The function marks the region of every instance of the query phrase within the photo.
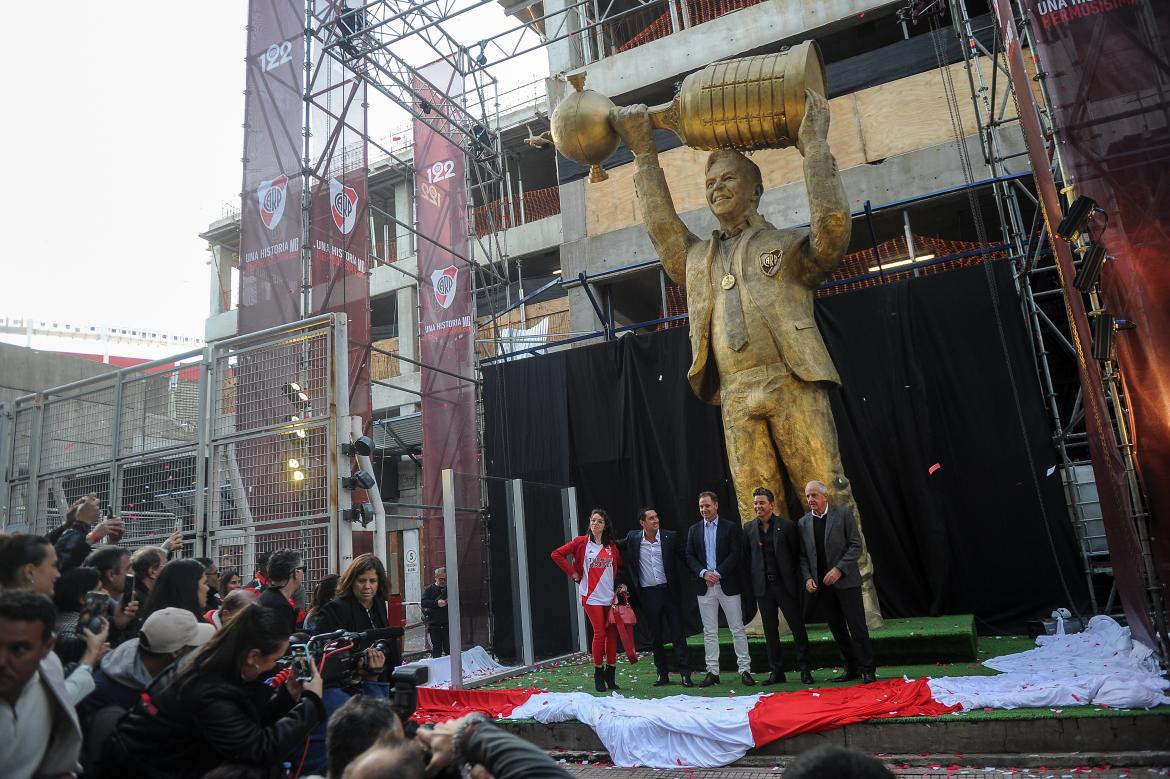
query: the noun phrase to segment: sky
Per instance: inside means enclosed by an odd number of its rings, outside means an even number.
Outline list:
[[[0,256],[0,316],[48,318],[78,324],[125,325],[177,334],[201,335],[210,300],[210,253],[198,234],[224,215],[225,204],[238,208],[242,169],[246,0],[214,0],[177,4],[125,0],[111,4],[67,0],[48,15],[42,3],[11,3],[5,10],[9,33],[0,55],[9,90],[0,130],[11,185],[0,189],[0,210],[6,245]],[[494,3],[451,24],[450,31],[473,42],[487,30],[508,24]],[[543,54],[499,66],[500,81],[517,84],[542,74]],[[386,127],[370,126],[371,137],[383,137],[409,118],[391,110],[372,111],[385,119]]]

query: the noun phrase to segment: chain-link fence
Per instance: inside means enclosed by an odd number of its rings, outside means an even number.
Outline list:
[[[348,425],[345,317],[329,315],[215,343],[205,348],[18,398],[0,417],[0,526],[4,531],[44,534],[60,524],[71,502],[93,492],[125,522],[124,547],[159,543],[178,530],[184,535],[186,553],[206,556],[249,577],[259,553],[287,546],[304,552],[310,584],[340,565],[339,514],[348,504],[340,484],[339,430]]]

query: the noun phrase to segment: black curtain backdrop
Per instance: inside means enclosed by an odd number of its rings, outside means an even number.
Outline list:
[[[1055,452],[1008,264],[995,263],[993,281],[983,266],[957,270],[817,300],[817,320],[844,383],[832,396],[843,460],[861,512],[883,611],[887,618],[974,612],[981,632],[1022,632],[1026,619],[1048,615],[1055,607],[1087,603],[1080,558],[1063,495]],[[697,493],[708,488],[721,496],[721,515],[737,518],[718,410],[695,399],[685,378],[691,357],[686,328],[675,328],[484,368],[487,474],[577,487],[581,523],[592,506],[609,509],[621,534],[635,527],[635,511],[653,504],[666,527],[682,531],[697,519]],[[528,544],[534,609],[538,654],[565,651],[569,618],[564,577],[547,556],[564,538],[559,512],[545,520],[528,512]],[[492,500],[493,580],[497,649],[507,654],[513,619],[500,604],[511,603],[506,514],[499,489]],[[1009,359],[1004,358],[992,295],[997,295]],[[789,515],[804,513],[790,485]]]

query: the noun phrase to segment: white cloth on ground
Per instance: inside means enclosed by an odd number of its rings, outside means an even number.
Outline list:
[[[460,657],[464,681],[476,679],[511,670],[511,668],[502,665],[489,655],[483,647],[476,646],[462,652]],[[450,655],[437,658],[425,658],[410,665],[428,665],[430,676],[426,687],[445,688],[450,687],[451,677],[451,664]]]
[[[755,745],[748,722],[748,713],[758,702],[760,695],[703,698],[681,695],[652,700],[625,698],[619,695],[599,697],[584,693],[538,694],[512,712],[509,719],[534,719],[543,723],[561,722],[575,719],[592,727],[604,745],[615,765],[665,768],[725,766],[743,757]]]
[[[1170,684],[1162,678],[1153,650],[1133,640],[1129,630],[1107,616],[1096,616],[1090,620],[1084,632],[1060,636],[1042,636],[1037,639],[1037,648],[1019,653],[992,658],[983,663],[987,667],[1004,672],[997,676],[943,677],[929,680],[933,697],[939,702],[950,705],[959,704],[965,709],[982,708],[1058,707],[1086,705],[1105,705],[1118,708],[1147,708],[1170,703],[1165,691]]]

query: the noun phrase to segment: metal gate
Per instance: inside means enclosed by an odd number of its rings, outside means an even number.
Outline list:
[[[70,502],[93,491],[127,523],[123,545],[129,548],[160,542],[178,529],[186,538],[185,553],[213,558],[222,569],[233,568],[250,577],[257,553],[287,546],[304,552],[310,581],[339,568],[349,541],[349,522],[338,522],[340,511],[349,508],[348,492],[340,487],[341,442],[349,440],[346,316],[333,314],[213,343],[208,347],[20,397],[0,419],[1,518],[4,531],[43,534],[60,524]]]

